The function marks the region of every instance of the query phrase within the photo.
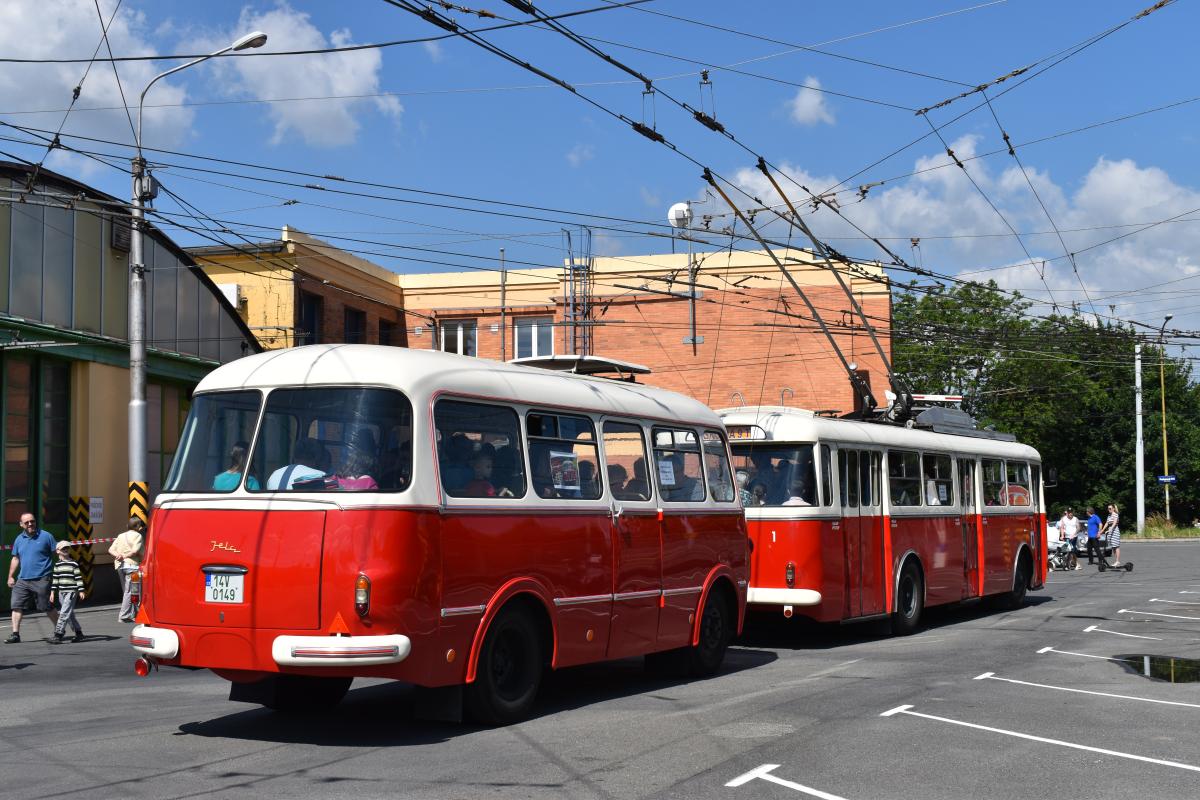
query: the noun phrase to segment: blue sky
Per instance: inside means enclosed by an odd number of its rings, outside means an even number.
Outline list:
[[[595,222],[595,252],[630,257],[669,250],[669,241],[643,235],[660,227],[669,204],[692,198],[698,216],[727,210],[705,195],[699,168],[569,93],[458,38],[349,54],[231,59],[192,68],[156,85],[149,96],[144,143],[190,153],[400,186],[631,219],[640,223]],[[664,92],[712,113],[742,142],[815,192],[826,190],[931,129],[913,111],[1083,42],[1139,13],[1151,0],[1048,0],[800,3],[655,0],[564,20],[565,24],[648,77]],[[1200,285],[1200,213],[1200,164],[1196,152],[1200,101],[1017,149],[1025,174],[1006,152],[966,162],[979,193],[931,137],[853,178],[838,197],[844,215],[908,260],[945,274],[995,278],[1043,302],[1038,312],[1072,304],[1157,325],[1166,312],[1177,315],[1172,327],[1199,329],[1195,298]],[[562,263],[561,227],[586,220],[557,212],[535,212],[531,220],[336,194],[193,171],[198,162],[171,156],[151,156],[172,165],[158,171],[163,184],[211,216],[233,221],[247,238],[270,238],[285,223],[329,238],[399,272],[438,270],[418,258],[491,268],[501,246],[516,265]],[[991,90],[996,119],[984,105],[941,133],[960,159],[1004,147],[996,117],[1017,144],[1195,97],[1197,4],[1179,0],[1127,26],[1002,95],[1026,74]],[[270,34],[269,51],[415,38],[442,33],[429,23],[383,2],[205,2],[123,0],[110,31],[115,55],[209,52],[255,27]],[[660,95],[648,103],[637,81],[554,32],[524,27],[488,35],[489,41],[573,85],[597,103],[656,128],[680,149],[766,203],[778,203],[753,167],[755,156],[702,127]],[[10,0],[0,8],[0,54],[15,58],[90,57],[100,38],[93,0]],[[56,130],[63,110],[86,65],[0,65],[0,121]],[[63,130],[126,143],[132,138],[110,66],[98,62]],[[119,171],[74,155],[55,153],[48,165],[123,197],[129,181]],[[810,225],[845,253],[870,259],[886,256],[826,209],[809,216]],[[177,61],[119,64],[127,96],[135,98],[150,77]],[[979,103],[976,94],[928,116],[938,126]],[[498,0],[466,3],[513,20],[524,15]],[[609,4],[583,1],[539,5],[549,15]],[[37,161],[43,154],[33,146],[0,141],[0,149]],[[456,10],[447,13],[466,28],[497,24]],[[1094,248],[1099,242],[1181,215],[1175,220]],[[276,174],[208,164],[213,169],[293,180]],[[398,250],[397,244],[454,252],[449,256]],[[358,188],[391,197],[430,200],[427,196]],[[96,151],[128,156],[124,147],[96,144]],[[881,180],[860,202],[854,188]],[[875,66],[796,48],[806,45]],[[723,215],[709,223],[715,233],[730,225]],[[729,236],[712,233],[713,246],[729,246]],[[158,208],[177,212],[175,201],[161,197]],[[717,30],[664,14],[754,35]],[[176,230],[182,244],[203,241]],[[699,83],[707,64],[712,89]],[[107,18],[117,0],[102,1]],[[778,222],[767,233],[787,236]],[[793,200],[804,193],[787,182]]]

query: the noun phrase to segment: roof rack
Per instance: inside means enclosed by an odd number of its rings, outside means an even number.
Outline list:
[[[968,414],[958,409],[937,407],[930,407],[920,412],[911,423],[915,428],[941,433],[1003,441],[1016,441],[1016,435],[986,428],[982,429],[978,428],[976,420]]]
[[[614,379],[635,382],[635,375],[651,373],[651,369],[643,365],[599,356],[565,355],[537,356],[513,359],[508,362],[517,365],[591,376],[611,377]]]

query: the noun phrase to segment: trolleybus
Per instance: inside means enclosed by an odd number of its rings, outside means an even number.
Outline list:
[[[529,713],[545,666],[555,668],[646,654],[699,675],[715,673],[743,618],[749,566],[746,525],[735,490],[724,429],[715,413],[691,398],[629,382],[568,374],[430,351],[362,345],[316,345],[251,356],[218,368],[198,385],[165,488],[154,502],[137,625],[130,637],[143,674],[156,664],[209,669],[232,682],[231,697],[279,708],[306,708],[340,701],[355,676],[389,678],[425,687],[445,687],[481,721],[503,724]]]
[[[1023,603],[1027,590],[1041,588],[1045,578],[1046,531],[1040,458],[1035,449],[1016,442],[1011,435],[975,429],[970,417],[955,409],[932,408],[918,416],[913,427],[829,418],[790,407],[745,407],[718,411],[727,428],[733,449],[735,475],[746,510],[752,544],[749,604],[828,622],[890,617],[894,631],[903,634],[916,630],[924,607],[994,597],[1013,606]]]

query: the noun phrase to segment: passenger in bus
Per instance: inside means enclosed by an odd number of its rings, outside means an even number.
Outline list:
[[[934,506],[942,504],[939,495],[937,482],[932,478],[928,478],[925,483],[926,489],[926,505]]]
[[[338,489],[345,491],[363,491],[376,490],[380,487],[370,473],[374,471],[376,445],[374,436],[369,430],[360,429],[352,437],[347,447],[345,458],[336,473]]]
[[[754,506],[763,506],[767,504],[766,489],[766,485],[759,483],[752,488],[751,493],[752,497],[749,505]]]
[[[231,448],[229,456],[229,465],[226,470],[214,477],[211,488],[216,491],[227,492],[233,491],[240,485],[249,447],[248,443],[244,441],[239,441]],[[251,491],[258,491],[260,487],[256,478],[252,474],[246,478],[247,489]]]
[[[412,473],[411,441],[405,441],[393,448],[389,448],[381,459],[380,474],[380,484],[383,489],[402,490],[408,487]]]
[[[462,432],[456,432],[448,439],[443,448],[440,465],[442,482],[447,491],[456,494],[460,493],[465,485],[472,480],[473,472],[469,463],[473,453],[473,444]]]
[[[749,480],[749,473],[744,470],[737,470],[736,475],[739,497],[743,506],[748,506],[752,504],[753,496],[751,492],[748,488]]]
[[[634,477],[626,483],[624,488],[625,496],[621,499],[642,500],[649,499],[650,494],[646,468],[645,458],[639,457],[633,463]]]
[[[580,484],[579,497],[585,499],[591,499],[598,498],[601,494],[598,476],[595,463],[588,460],[579,460],[578,467]]]
[[[810,506],[814,504],[815,494],[808,475],[801,471],[794,473],[788,492],[788,497],[781,505],[788,506]]]
[[[325,478],[325,472],[310,465],[320,464],[323,456],[323,449],[317,441],[310,438],[305,438],[298,441],[293,447],[293,462],[283,466],[273,472],[267,481],[267,490],[291,490],[297,482],[309,482]]]
[[[498,491],[492,481],[494,458],[492,454],[494,448],[489,447],[480,449],[474,456],[471,462],[474,478],[463,488],[463,495],[469,497],[512,497],[514,493],[506,487],[501,487]]]
[[[672,467],[674,482],[673,487],[664,487],[667,494],[667,499],[675,501],[700,501],[704,499],[704,490],[702,482],[696,478],[687,474],[685,470],[685,460],[683,454],[674,451],[667,458]]]
[[[520,459],[520,455],[517,449],[511,445],[504,445],[495,449],[495,456],[493,460],[493,467],[492,482],[499,492],[506,490],[510,493],[503,496],[515,496],[523,493]]]
[[[557,489],[554,484],[553,472],[551,466],[549,446],[541,442],[531,442],[530,447],[531,481],[535,492],[539,497],[550,499],[559,497]]]
[[[639,499],[627,496],[625,485],[628,477],[628,473],[624,466],[617,464],[609,464],[607,467],[607,474],[611,492],[614,498],[621,499]]]

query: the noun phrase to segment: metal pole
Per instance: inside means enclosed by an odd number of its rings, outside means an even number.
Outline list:
[[[1163,476],[1169,476],[1168,446],[1166,419],[1165,376],[1165,348],[1161,331],[1160,334],[1160,388],[1162,423],[1163,461]],[[1165,514],[1168,523],[1171,519],[1170,504],[1170,483],[1164,483]]]
[[[143,225],[144,217],[142,201],[146,162],[141,156],[139,143],[138,155],[132,161],[133,183],[131,217],[131,247],[128,315],[130,355],[130,398],[128,408],[128,445],[129,479],[130,484],[147,482],[146,465],[146,330],[145,285],[143,253]]]
[[[1143,534],[1145,526],[1145,474],[1143,433],[1142,380],[1141,359],[1142,345],[1138,343],[1135,347],[1135,415],[1136,437],[1135,472],[1136,496],[1136,529],[1138,534]]]
[[[501,345],[501,361],[507,361],[507,339],[506,316],[506,283],[507,275],[505,261],[505,249],[501,247],[500,252],[500,311]]]
[[[697,269],[694,258],[692,241],[689,236],[688,243],[689,298],[690,340],[694,356],[698,354],[698,343],[696,321],[696,307],[697,291],[696,287]]]

